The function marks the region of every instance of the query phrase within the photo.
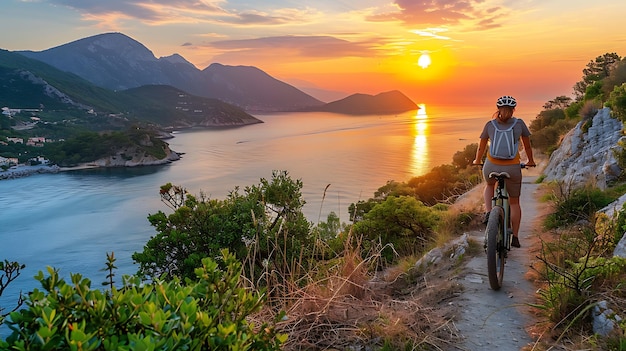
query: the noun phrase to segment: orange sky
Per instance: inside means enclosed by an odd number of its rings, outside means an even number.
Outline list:
[[[394,89],[402,91],[417,103],[438,104],[491,104],[500,94],[518,97],[520,109],[528,108],[538,111],[543,103],[559,95],[571,95],[573,86],[582,76],[582,70],[589,61],[607,52],[623,55],[626,38],[621,23],[626,12],[626,1],[534,0],[515,1],[503,0],[440,0],[420,1],[412,0],[288,1],[166,0],[110,0],[97,2],[74,0],[3,0],[3,12],[1,48],[9,50],[43,50],[89,36],[106,32],[121,32],[141,42],[158,57],[178,53],[201,69],[214,62],[230,65],[249,65],[258,67],[273,76],[303,89],[312,86],[345,94],[358,93],[374,94]],[[426,68],[418,67],[417,62],[421,54],[429,54],[432,64]]]

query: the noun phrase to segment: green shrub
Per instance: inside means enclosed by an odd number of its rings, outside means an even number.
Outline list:
[[[236,187],[224,200],[210,199],[201,194],[197,197],[188,194],[182,187],[169,184],[163,185],[160,190],[161,199],[175,211],[168,215],[161,211],[147,217],[158,233],[148,241],[141,252],[137,252],[132,255],[133,260],[140,264],[140,274],[152,277],[158,277],[164,274],[168,277],[193,277],[195,268],[199,267],[203,257],[216,257],[222,249],[228,248],[243,262],[253,250],[256,269],[262,269],[261,265],[263,261],[271,262],[276,270],[283,272],[285,268],[312,246],[312,239],[310,225],[303,214],[302,209],[305,203],[301,195],[302,181],[292,180],[287,171],[274,171],[271,180],[261,179],[260,184],[245,187],[242,195]]]
[[[565,114],[568,119],[577,119],[580,115],[580,111],[583,105],[584,105],[584,101],[581,100],[573,103],[566,108],[565,109]]]
[[[362,220],[354,224],[353,230],[357,238],[362,236],[366,239],[362,245],[367,253],[375,244],[385,248],[382,253],[385,262],[391,263],[396,261],[395,253],[402,256],[422,253],[434,238],[434,228],[437,222],[437,212],[411,196],[389,196],[381,203],[375,206],[366,214]]]
[[[615,304],[619,306],[626,292],[623,282],[626,277],[626,259],[611,256],[613,244],[610,231],[606,233],[597,231],[599,227],[593,224],[589,224],[572,227],[567,230],[560,228],[558,236],[542,242],[542,247],[537,257],[541,263],[532,266],[541,276],[540,281],[544,282],[542,287],[538,291],[539,302],[535,304],[562,335],[574,333],[585,328],[589,328],[589,317],[591,308],[598,300],[609,300],[611,304]]]
[[[597,188],[591,187],[582,187],[574,190],[567,194],[562,194],[559,196],[555,197],[556,207],[555,212],[547,216],[545,224],[548,229],[575,223],[581,220],[592,221],[596,211],[610,204],[615,198]]]
[[[218,263],[208,258],[202,260],[202,266],[196,270],[197,279],[183,283],[176,278],[169,282],[158,280],[150,284],[144,284],[136,277],[124,276],[124,286],[119,290],[114,288],[107,292],[92,289],[90,281],[79,274],[72,274],[70,284],[60,279],[57,270],[48,267],[48,277],[40,271],[36,278],[41,284],[42,290],[34,289],[26,302],[26,308],[10,314],[5,322],[12,332],[4,341],[0,341],[0,348],[15,350],[246,350],[278,350],[287,337],[276,332],[273,324],[265,323],[257,327],[247,320],[251,315],[259,311],[264,302],[264,294],[244,289],[240,281],[241,265],[232,254],[223,250],[222,255],[224,269],[220,269]]]
[[[617,243],[621,240],[623,236],[626,231],[626,202],[622,207],[622,208],[618,213],[616,221],[614,236],[615,243]]]
[[[611,108],[614,115],[616,117],[621,121],[626,121],[626,83],[614,87],[612,92],[610,93],[609,98],[607,102],[607,106]]]
[[[554,124],[549,125],[532,132],[531,137],[531,145],[538,151],[549,155],[552,152],[557,149],[560,144],[562,136],[568,132],[576,125],[577,121],[570,119],[561,119],[555,121]]]

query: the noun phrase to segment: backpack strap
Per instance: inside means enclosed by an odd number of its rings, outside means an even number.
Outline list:
[[[507,131],[513,129],[518,121],[518,119],[514,117],[511,117],[514,121],[512,125],[509,127],[505,129],[502,129],[498,128],[498,125],[494,118],[493,120],[492,118],[491,122],[493,125],[495,129],[502,131]]]

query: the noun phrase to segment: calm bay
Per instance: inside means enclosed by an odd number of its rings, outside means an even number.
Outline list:
[[[70,273],[80,273],[91,279],[93,287],[98,287],[105,277],[104,266],[107,253],[114,252],[118,266],[116,281],[120,283],[122,274],[134,274],[138,268],[131,260],[132,253],[139,251],[155,232],[147,220],[147,216],[158,211],[171,212],[159,199],[159,186],[169,182],[183,186],[192,194],[203,193],[212,198],[222,199],[235,188],[259,183],[260,178],[270,179],[273,170],[287,170],[293,179],[301,179],[303,183],[304,211],[310,222],[324,221],[331,210],[337,213],[343,222],[348,222],[348,204],[372,197],[375,190],[390,180],[405,181],[428,172],[433,167],[451,162],[454,153],[477,141],[482,128],[492,111],[474,108],[441,108],[428,106],[416,111],[386,116],[349,116],[326,113],[288,113],[255,115],[266,123],[237,128],[217,130],[187,130],[176,133],[175,138],[167,140],[173,150],[184,154],[181,160],[165,166],[124,169],[98,169],[62,172],[0,181],[0,260],[18,261],[27,265],[22,274],[0,297],[0,307],[12,307],[19,291],[28,292],[39,284],[31,277],[48,266],[59,269],[61,276],[68,279]]]

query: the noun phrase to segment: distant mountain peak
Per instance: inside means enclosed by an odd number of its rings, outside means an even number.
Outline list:
[[[237,66],[230,65],[226,65],[219,63],[211,63],[208,67],[203,70],[203,72],[240,72],[239,74],[243,73],[248,74],[255,74],[262,75],[266,77],[272,77],[262,70],[254,66],[237,65]]]
[[[213,97],[241,106],[250,111],[293,111],[312,106],[319,106],[324,103],[296,88],[273,77],[257,67],[251,66],[231,66],[218,63],[213,63],[202,71],[203,76],[211,83]]]
[[[103,51],[113,51],[126,60],[147,61],[155,61],[157,60],[152,51],[139,42],[121,33],[114,32],[110,33],[105,33],[96,35],[75,41],[65,45],[87,45],[87,49],[95,54]],[[54,50],[54,48],[48,50]]]
[[[195,67],[192,63],[188,61],[182,56],[176,53],[169,56],[160,57],[158,61],[165,61],[169,62],[173,64],[186,64]]]

